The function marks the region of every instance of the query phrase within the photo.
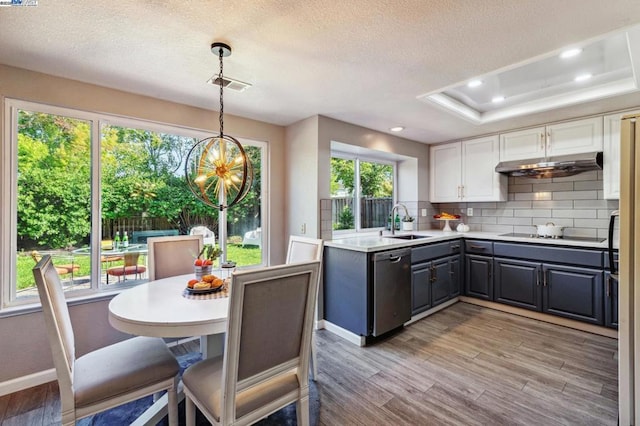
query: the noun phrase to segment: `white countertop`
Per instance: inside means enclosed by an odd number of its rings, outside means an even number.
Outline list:
[[[389,232],[385,231],[382,237],[374,233],[368,233],[361,236],[351,236],[325,241],[324,246],[333,247],[356,251],[371,252],[407,247],[461,238],[490,240],[508,242],[521,242],[533,244],[538,244],[560,246],[569,246],[581,248],[591,248],[608,249],[607,241],[598,242],[578,241],[574,240],[556,239],[533,238],[523,237],[503,236],[499,233],[483,232],[472,232],[460,233],[455,231],[449,232],[445,232],[441,230],[426,230],[428,231],[404,232],[397,231],[395,235],[402,235],[409,234],[430,236],[427,238],[422,238],[414,240],[407,240],[390,238],[391,236]]]

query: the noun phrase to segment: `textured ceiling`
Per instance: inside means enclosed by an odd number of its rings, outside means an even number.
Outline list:
[[[640,23],[640,2],[636,0],[302,0],[208,0],[193,1],[127,0],[104,2],[81,0],[40,0],[37,7],[0,7],[0,63],[215,110],[218,106],[217,87],[206,84],[206,80],[218,71],[217,59],[208,48],[213,41],[225,41],[233,47],[233,54],[224,61],[225,75],[253,85],[243,93],[225,91],[225,112],[284,126],[317,114],[387,132],[390,126],[405,125],[404,138],[431,143],[640,105],[640,95],[627,95],[535,115],[477,126],[416,99],[419,95],[595,37]]]

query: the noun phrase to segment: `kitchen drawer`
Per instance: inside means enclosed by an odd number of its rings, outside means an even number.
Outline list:
[[[470,253],[474,254],[491,255],[493,254],[493,242],[489,241],[473,240],[465,240],[465,253],[469,254]]]
[[[603,268],[604,262],[604,255],[602,250],[589,250],[574,248],[569,248],[542,246],[536,245],[504,243],[496,242],[494,245],[494,254],[497,256],[535,261],[559,263],[564,264],[586,266],[594,268]]]
[[[453,254],[460,254],[461,240],[456,240],[454,241],[450,241],[421,246],[412,248],[411,263],[415,264],[445,256]]]

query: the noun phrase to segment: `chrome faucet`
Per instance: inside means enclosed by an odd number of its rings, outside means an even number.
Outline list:
[[[409,216],[409,214],[407,208],[404,204],[400,203],[393,205],[390,215],[391,215],[391,227],[390,225],[391,231],[391,235],[395,235],[395,220],[394,222],[395,217],[394,212],[397,212],[397,208],[402,207],[403,211],[404,209],[405,216]]]

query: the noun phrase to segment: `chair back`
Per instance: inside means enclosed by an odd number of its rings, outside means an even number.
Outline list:
[[[313,260],[322,261],[323,251],[323,241],[320,239],[315,239],[291,235],[290,237],[286,260],[287,264],[299,262],[304,262]]]
[[[203,245],[203,235],[178,235],[180,236],[152,237],[147,239],[148,251],[149,281],[185,274],[194,273],[194,261],[202,249]]]
[[[296,388],[300,388],[302,393],[308,392],[309,361],[314,310],[316,299],[320,262],[314,261],[238,272],[233,274],[227,333],[224,352],[222,418],[235,418],[236,394],[248,388],[288,376],[290,380],[293,369],[297,378]]]
[[[73,372],[75,361],[75,340],[67,304],[59,277],[50,255],[44,255],[32,269],[42,307],[48,337],[52,352],[54,364],[57,375],[63,407],[73,405]]]

